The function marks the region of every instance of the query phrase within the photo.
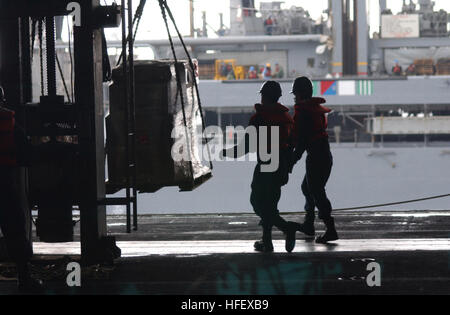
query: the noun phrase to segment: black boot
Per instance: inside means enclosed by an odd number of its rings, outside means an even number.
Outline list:
[[[315,215],[313,214],[307,214],[305,218],[305,220],[303,224],[297,224],[297,231],[298,231],[304,234],[309,237],[314,237],[315,235],[315,226],[314,228]]]
[[[323,219],[323,220],[326,226],[326,230],[325,234],[316,238],[316,243],[319,243],[323,244],[327,243],[331,241],[335,241],[339,239],[335,226],[334,218],[330,217],[331,218]]]
[[[254,242],[254,249],[259,252],[270,253],[274,251],[274,249],[272,241],[272,227],[263,227],[263,235],[262,240]]]
[[[285,240],[285,247],[286,251],[290,253],[294,250],[296,243],[296,235],[297,227],[298,223],[292,222],[288,222],[287,226],[285,231],[284,231],[286,239]]]
[[[258,241],[257,240],[254,244],[254,247],[255,251],[266,253],[271,253],[275,250],[274,249],[272,242],[269,243],[262,240]]]

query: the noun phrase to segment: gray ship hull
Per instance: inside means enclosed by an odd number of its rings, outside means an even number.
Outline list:
[[[334,169],[326,190],[335,209],[393,202],[450,193],[450,145],[435,147],[401,147],[398,143],[395,147],[373,148],[367,144],[357,148],[347,145],[333,145]],[[255,162],[223,161],[214,163],[213,178],[206,184],[191,192],[180,193],[177,188],[165,188],[153,194],[139,195],[139,214],[219,213],[252,213],[252,208],[249,201],[251,180]],[[303,160],[296,166],[287,186],[283,187],[279,210],[283,212],[302,212],[304,201],[300,188],[305,170]],[[374,210],[444,210],[449,208],[450,198],[444,198],[430,201],[373,209]],[[108,209],[111,214],[123,214],[125,209],[117,207]]]

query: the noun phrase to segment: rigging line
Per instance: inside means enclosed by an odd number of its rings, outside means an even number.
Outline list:
[[[182,107],[183,119],[184,123],[186,140],[188,145],[187,146],[190,162],[190,169],[193,182],[194,180],[194,174],[192,160],[191,145],[190,147],[189,135],[187,127],[187,122],[185,108],[184,97],[181,82],[179,70],[178,66],[178,62],[172,36],[171,37],[169,25],[167,19],[166,12],[164,4],[164,0],[159,0],[159,4],[161,9],[161,13],[165,24],[168,35],[168,37],[173,55],[175,64],[175,69],[177,84],[177,90],[178,88],[177,95],[179,92]]]
[[[135,27],[135,31],[133,35],[133,45],[135,40],[138,29],[142,15],[146,2],[146,0],[141,0],[137,8],[132,22],[134,28]],[[116,65],[117,66],[122,62],[123,56],[124,55],[123,50],[122,50],[121,54],[120,54],[117,62]],[[127,36],[127,43],[129,40],[129,36]],[[136,24],[136,28],[135,25],[135,23]]]
[[[130,154],[130,137],[129,114],[130,101],[129,92],[130,94],[128,79],[129,81],[128,66],[126,61],[122,63],[123,81],[123,88],[125,100],[126,131],[125,144],[127,168],[126,185],[126,197],[127,201],[126,206],[126,232],[131,234],[131,205],[130,201],[131,195],[131,190]],[[126,58],[127,50],[127,37],[126,33],[127,25],[127,16],[125,10],[126,0],[121,0],[121,12],[122,26],[121,24],[122,32],[122,50],[121,57],[123,54]]]
[[[60,63],[59,58],[56,52],[55,55],[57,64],[60,74],[65,91],[67,97],[69,102],[72,103],[72,101],[70,97],[69,91],[68,91],[65,79]]]
[[[422,198],[403,201],[397,202],[388,203],[373,205],[362,206],[356,207],[347,208],[333,209],[333,211],[343,211],[356,210],[383,207],[395,205],[399,205],[404,204],[413,203],[430,200],[439,199],[450,197],[450,194],[443,194],[445,195],[440,195]]]
[[[201,102],[199,90],[196,78],[195,72],[195,68],[193,63],[192,58],[185,44],[183,37],[180,32],[178,28],[173,15],[168,5],[166,0],[160,0],[163,2],[169,16],[173,24],[181,43],[188,58],[189,64],[191,68],[193,77],[194,84],[197,96],[199,109],[202,123],[203,138],[205,137],[204,132],[206,128],[205,123],[202,105]],[[213,165],[211,157],[210,149],[208,140],[206,143],[208,155],[210,167],[211,171],[213,169]]]
[[[72,46],[71,39],[72,33],[70,27],[69,17],[67,17],[68,38],[68,45],[70,61],[71,71],[70,75],[71,89],[71,99],[73,103],[74,101],[74,77],[74,66],[72,52]]]
[[[132,135],[131,144],[131,154],[129,158],[133,165],[132,170],[132,174],[129,174],[132,180],[132,186],[133,210],[133,225],[135,232],[138,228],[137,209],[137,191],[136,186],[137,182],[136,149],[136,111],[135,78],[135,72],[134,59],[133,24],[128,24],[128,49],[129,77],[130,97],[128,115],[129,123],[131,123],[131,131]],[[128,21],[132,20],[132,0],[128,0]],[[106,38],[105,40],[105,47],[106,45]]]
[[[31,53],[30,51],[31,57],[31,61],[30,59],[31,64],[33,64],[34,50],[35,41],[36,33],[36,28],[37,20],[33,18],[31,18],[32,27],[31,38]]]
[[[39,19],[38,24],[38,35],[39,39],[40,67],[41,90],[41,96],[44,96],[45,93],[44,88],[44,74],[43,55],[43,20],[41,19]]]
[[[133,38],[133,43],[135,42],[137,33],[139,28],[140,23],[143,13],[144,8],[146,3],[146,0],[141,0],[141,1],[137,9],[135,15],[136,13],[136,24],[134,33]]]

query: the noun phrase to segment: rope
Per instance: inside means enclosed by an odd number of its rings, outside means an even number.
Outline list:
[[[430,200],[440,199],[450,197],[450,194],[442,194],[444,195],[439,195],[422,198],[403,201],[374,205],[361,206],[349,208],[345,208],[333,209],[333,212],[340,211],[360,210],[365,209],[384,207],[388,206],[406,204],[413,203]],[[280,214],[285,215],[302,214],[301,212],[280,212]],[[226,213],[226,215],[237,215],[248,214],[250,213]],[[218,213],[205,213],[200,215],[206,215],[208,214],[215,215]],[[32,219],[34,224],[36,225],[36,223],[34,219]],[[38,209],[34,208],[31,210],[35,211]],[[78,220],[74,223],[77,223],[81,220]],[[72,210],[80,210],[75,208]]]
[[[66,95],[68,99],[69,103],[72,103],[69,92],[67,87],[65,78],[61,67],[59,59],[57,53],[55,53],[57,65],[59,70],[62,81],[65,91]]]
[[[142,16],[143,12],[146,2],[146,0],[141,0],[135,12],[135,14],[133,18],[132,24],[135,30],[133,36],[132,40],[133,44],[134,44],[139,26]],[[119,56],[116,66],[120,66],[119,65],[122,61],[124,53],[123,49],[121,53]],[[127,35],[127,40],[128,42],[129,38]]]
[[[70,61],[71,69],[71,75],[70,73],[71,79],[71,98],[72,102],[76,101],[74,99],[74,66],[72,52],[72,46],[71,39],[72,33],[70,27],[69,17],[67,17],[66,22],[67,20],[68,36],[68,45]]]
[[[164,0],[159,0],[159,4],[161,9],[162,16],[165,24],[172,52],[174,59],[178,93],[180,94],[180,97],[182,108],[183,119],[185,128],[186,140],[188,144],[187,149],[188,147],[188,153],[190,158],[192,157],[188,131],[187,126],[187,120],[186,116],[185,107],[184,97],[181,85],[180,75],[178,67],[178,62],[176,54],[175,48],[168,23],[165,9]],[[189,162],[191,175],[194,182],[194,173],[193,168],[192,161]]]
[[[143,14],[143,12],[146,2],[146,0],[141,0],[137,9],[136,10],[135,14],[136,24],[134,33],[133,38],[133,43],[135,42],[141,19]],[[134,21],[133,24],[134,26]]]
[[[387,203],[374,205],[360,206],[356,207],[348,208],[333,209],[333,212],[338,211],[344,211],[355,210],[366,209],[384,207],[388,206],[406,204],[413,203],[430,200],[439,199],[450,197],[450,194],[443,194],[445,195],[440,195],[422,198],[416,199],[397,202]]]
[[[36,33],[36,28],[37,20],[33,18],[32,18],[31,22],[32,26],[31,37],[31,52],[30,50],[31,61],[30,59],[31,64],[33,64],[34,50],[35,41]]]
[[[40,56],[39,54],[40,60],[40,71],[41,89],[41,93],[42,97],[45,93],[44,88],[44,76],[43,53],[43,21],[41,18],[38,22],[38,30],[39,44]]]
[[[178,28],[173,15],[168,5],[166,0],[160,0],[160,4],[162,2],[173,24],[181,43],[186,54],[188,58],[189,64],[191,68],[194,84],[195,89],[198,101],[198,103],[202,124],[202,132],[204,132],[206,128],[205,123],[202,106],[200,96],[198,85],[195,74],[195,68],[193,63],[192,58],[185,44],[183,37],[180,32]],[[209,141],[205,141],[207,146],[208,155],[211,171],[213,168],[213,166],[210,152]]]

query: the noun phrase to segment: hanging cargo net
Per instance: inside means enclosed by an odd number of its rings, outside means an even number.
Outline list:
[[[212,164],[208,142],[203,139],[205,125],[197,81],[196,68],[177,26],[166,1],[159,0],[161,10],[173,54],[173,60],[136,62],[134,67],[135,119],[135,155],[136,178],[135,187],[141,192],[154,192],[163,187],[170,186],[178,186],[183,191],[193,190],[212,176]],[[107,140],[106,148],[108,167],[107,193],[111,194],[128,187],[129,166],[128,159],[129,146],[127,140],[127,112],[126,81],[122,63],[115,68],[112,75],[113,82],[110,88],[110,115],[106,118]],[[167,14],[173,24],[187,56],[187,60],[178,61],[169,28]],[[146,2],[141,0],[136,16],[141,16]],[[136,31],[139,23],[137,18]],[[206,144],[205,151],[202,143]]]
[[[136,121],[136,165],[137,169],[136,188],[141,192],[154,192],[163,187],[170,186],[179,186],[181,190],[186,191],[192,190],[211,177],[211,168],[205,161],[202,146],[202,126],[198,99],[194,86],[195,77],[190,70],[186,61],[138,61],[135,65]],[[108,192],[113,193],[125,188],[127,180],[126,129],[126,104],[124,92],[124,84],[122,66],[113,69],[113,82],[110,88],[110,113],[106,120],[107,136],[108,178]],[[179,85],[177,78],[177,74],[184,79]]]

